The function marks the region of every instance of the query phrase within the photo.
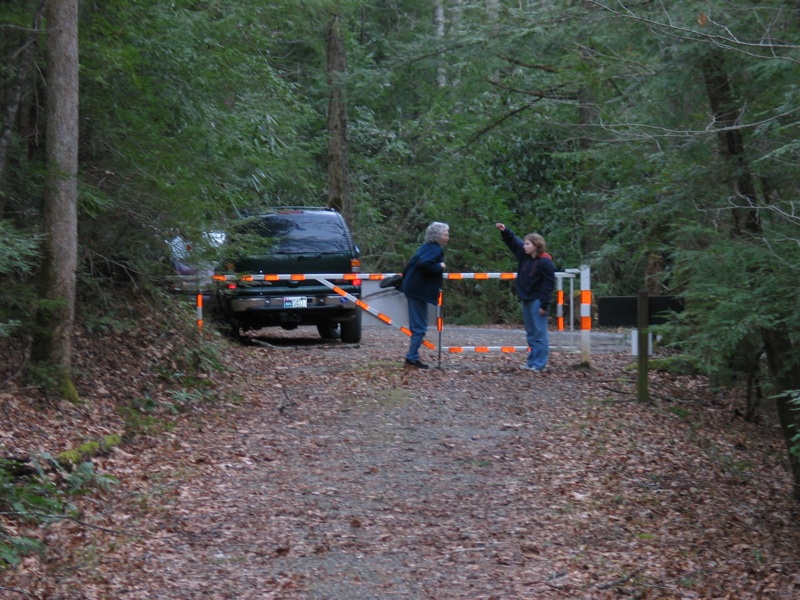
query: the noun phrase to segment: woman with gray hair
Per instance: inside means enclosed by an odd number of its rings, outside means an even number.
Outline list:
[[[405,268],[400,290],[405,294],[408,302],[409,328],[412,334],[408,351],[405,360],[405,367],[427,369],[428,365],[420,361],[419,352],[428,324],[428,304],[436,304],[442,287],[443,274],[446,268],[443,249],[449,240],[449,225],[441,222],[433,222],[427,228],[423,245],[418,249]]]

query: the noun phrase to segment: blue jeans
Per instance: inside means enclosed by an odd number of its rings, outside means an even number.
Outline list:
[[[428,310],[427,302],[409,297],[407,298],[409,321],[409,328],[412,333],[409,348],[405,358],[412,360],[419,360],[419,350],[425,334],[427,330]]]
[[[547,366],[549,354],[549,340],[547,315],[540,315],[540,300],[522,303],[522,309],[527,341],[530,351],[527,358],[527,366],[537,369],[543,369]]]

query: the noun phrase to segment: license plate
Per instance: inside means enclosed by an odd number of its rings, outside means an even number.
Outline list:
[[[284,297],[284,308],[307,308],[307,297]]]

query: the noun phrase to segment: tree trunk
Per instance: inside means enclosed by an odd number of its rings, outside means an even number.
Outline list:
[[[761,235],[761,227],[757,207],[755,179],[746,156],[742,132],[739,126],[740,111],[734,97],[721,54],[715,52],[703,63],[703,75],[711,108],[718,131],[719,146],[722,154],[731,164],[736,175],[733,181],[733,226],[732,235],[738,237],[751,234]]]
[[[78,159],[78,103],[79,99],[78,76],[78,0],[47,0],[46,7],[47,33],[47,120],[46,147],[47,169],[44,204],[44,231],[46,236],[43,271],[43,297],[47,302],[39,313],[39,321],[34,337],[33,361],[54,367],[62,395],[72,396],[74,392],[70,378],[77,264],[77,181]]]
[[[442,44],[444,43],[445,33],[445,13],[443,0],[434,0],[434,21],[437,40]],[[438,87],[443,88],[447,85],[447,76],[445,67],[441,64],[437,69],[437,76],[436,81]]]
[[[328,27],[327,70],[328,82],[330,91],[328,111],[328,206],[340,211],[348,225],[352,226],[352,210],[349,193],[349,177],[347,151],[347,125],[346,100],[342,77],[346,70],[346,57],[341,29],[340,15],[332,11],[329,16]]]
[[[800,390],[800,372],[791,367],[791,357],[800,352],[800,347],[786,334],[785,330],[769,330],[762,333],[771,377],[777,389],[776,402],[777,410],[788,452],[793,481],[793,498],[800,503],[800,458],[792,450],[794,444],[792,439],[800,430],[800,408],[792,404],[786,392]]]

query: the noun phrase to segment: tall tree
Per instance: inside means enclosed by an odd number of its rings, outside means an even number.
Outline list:
[[[45,244],[43,278],[43,295],[49,302],[40,313],[34,344],[33,361],[55,366],[61,392],[67,396],[74,394],[74,388],[71,383],[72,331],[74,322],[77,258],[77,202],[79,69],[78,36],[78,0],[48,0],[46,7],[47,41],[47,126],[46,142],[47,174],[44,203],[44,220]]]
[[[328,116],[328,206],[339,210],[348,224],[352,226],[353,215],[350,198],[348,160],[347,124],[347,110],[346,97],[343,79],[347,69],[346,54],[342,30],[341,17],[338,11],[332,8],[329,12],[327,30],[327,74],[329,89]]]
[[[721,156],[728,162],[731,175],[731,235],[744,245],[763,239],[763,230],[759,216],[759,207],[764,204],[758,196],[754,172],[747,156],[743,130],[738,124],[742,121],[743,105],[735,97],[723,57],[716,48],[706,56],[702,63],[703,76],[714,121],[719,131],[718,137]],[[791,393],[800,389],[800,372],[793,363],[797,352],[797,345],[792,336],[785,328],[763,327],[761,333],[771,375],[777,389],[776,404],[778,414],[788,448],[788,454],[794,483],[793,496],[800,502],[800,457],[793,449],[793,440],[800,426],[800,415],[793,406]],[[752,334],[744,337],[736,349],[743,370],[747,370],[751,381],[758,367],[758,359],[762,347]],[[751,273],[755,273],[755,268],[748,268]]]

